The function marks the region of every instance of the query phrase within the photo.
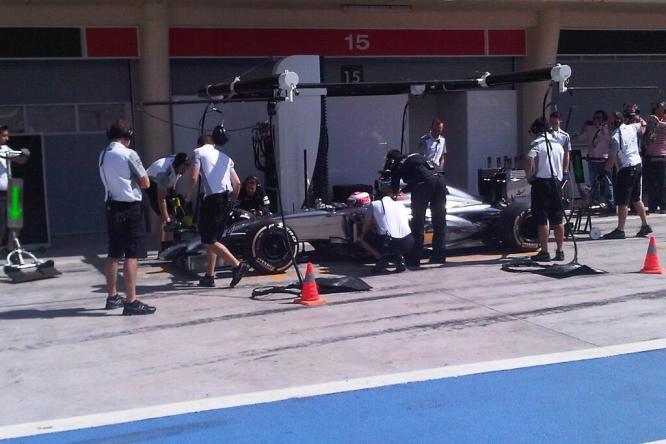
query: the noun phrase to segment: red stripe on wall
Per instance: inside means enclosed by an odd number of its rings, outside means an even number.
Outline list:
[[[106,57],[129,58],[138,57],[139,53],[138,48],[138,36],[137,29],[132,27],[126,28],[86,28],[87,57]]]
[[[489,30],[489,55],[525,55],[525,30]]]
[[[364,30],[318,29],[221,29],[171,28],[170,33],[170,56],[175,57],[219,57],[242,56],[283,56],[299,54],[312,54],[330,56],[468,56],[484,55],[484,30],[386,30],[368,29]]]

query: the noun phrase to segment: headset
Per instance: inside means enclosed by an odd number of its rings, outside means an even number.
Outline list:
[[[211,135],[216,146],[223,146],[229,141],[230,137],[228,133],[224,127],[222,123],[219,125],[215,126],[213,130]]]
[[[134,136],[134,130],[130,127],[125,130],[123,130],[117,127],[113,126],[107,130],[106,134],[109,141],[121,138],[133,140]]]

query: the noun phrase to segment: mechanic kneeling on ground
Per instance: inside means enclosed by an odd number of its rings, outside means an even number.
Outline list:
[[[376,259],[376,263],[371,270],[372,273],[379,273],[386,270],[390,262],[395,264],[395,272],[402,272],[406,270],[404,254],[411,250],[415,241],[409,226],[409,216],[406,208],[401,204],[390,198],[391,189],[380,189],[378,193],[380,198],[372,202],[367,192],[355,193],[347,200],[351,206],[367,206],[366,212],[361,228],[360,238],[356,243]]]
[[[147,191],[151,208],[160,218],[157,222],[156,231],[158,235],[160,244],[160,252],[173,245],[173,233],[165,233],[165,225],[171,222],[171,217],[167,203],[167,196],[174,193],[176,183],[190,165],[188,156],[184,153],[178,153],[178,154],[158,159],[146,170],[150,181],[150,186]]]
[[[546,133],[547,139],[543,138],[546,127],[543,118],[535,119],[529,131],[536,137],[530,145],[526,161],[526,170],[527,178],[531,185],[531,211],[537,225],[538,234],[541,250],[532,260],[545,262],[552,261],[548,251],[549,224],[553,230],[556,242],[556,253],[553,260],[564,261],[563,242],[564,238],[563,207],[561,200],[563,172],[564,149],[550,133]]]
[[[207,253],[207,272],[199,281],[199,287],[215,287],[214,274],[218,256],[222,257],[225,263],[233,267],[232,276],[230,287],[234,287],[239,282],[249,269],[249,265],[238,260],[221,241],[230,207],[230,201],[238,196],[240,185],[240,180],[234,169],[234,162],[229,156],[217,149],[215,145],[220,146],[226,142],[222,137],[215,137],[215,129],[213,135],[201,135],[197,141],[198,148],[194,150],[194,159],[185,200],[190,203],[195,182],[201,173],[205,194],[201,207],[200,216],[198,224],[202,243]]]
[[[619,112],[614,112],[609,115],[609,125],[612,130],[609,152],[609,157],[604,170],[605,174],[609,174],[616,162],[619,168],[616,184],[616,199],[618,224],[616,229],[604,235],[603,239],[625,239],[624,229],[628,211],[628,204],[632,203],[643,224],[635,237],[644,237],[653,232],[647,221],[645,208],[641,199],[641,186],[642,166],[638,143],[639,137],[645,133],[646,122],[639,115],[637,123],[634,117],[628,118],[627,123],[623,123],[623,114]]]
[[[113,123],[107,134],[110,143],[99,156],[99,171],[106,193],[106,214],[109,244],[105,270],[107,292],[106,309],[123,308],[123,315],[145,315],[154,313],[156,308],[139,301],[136,297],[137,259],[146,257],[146,249],[144,241],[145,231],[145,223],[143,215],[141,188],[145,189],[149,187],[149,180],[147,174],[137,153],[129,147],[133,138],[133,131],[125,121],[121,119]],[[117,293],[118,261],[124,257],[123,277],[125,285],[126,299],[121,298]]]
[[[402,191],[411,193],[411,207],[412,215],[411,228],[414,239],[414,244],[411,250],[406,256],[406,265],[412,267],[419,267],[423,252],[425,217],[428,205],[430,205],[433,228],[432,255],[429,262],[442,264],[446,262],[445,241],[446,217],[446,185],[443,174],[436,170],[437,166],[430,162],[421,154],[415,153],[405,156],[398,150],[391,150],[387,155],[387,160],[392,161],[391,174],[391,185],[393,193],[397,195],[400,190],[400,181],[403,180],[407,185]]]
[[[260,186],[257,178],[253,176],[248,176],[243,183],[238,199],[238,207],[243,210],[251,212],[257,216],[270,215],[270,201],[263,188]]]

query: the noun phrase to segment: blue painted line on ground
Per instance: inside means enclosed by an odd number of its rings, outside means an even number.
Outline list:
[[[618,356],[398,385],[166,417],[129,423],[28,437],[7,441],[25,443],[141,443],[148,442],[171,443],[323,443],[327,442],[358,443],[528,442],[635,443],[666,438],[666,349]]]

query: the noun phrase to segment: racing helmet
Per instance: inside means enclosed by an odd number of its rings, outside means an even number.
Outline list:
[[[370,203],[371,199],[369,193],[365,192],[354,191],[347,199],[347,205],[350,207],[361,207],[366,205]]]

